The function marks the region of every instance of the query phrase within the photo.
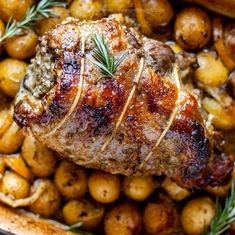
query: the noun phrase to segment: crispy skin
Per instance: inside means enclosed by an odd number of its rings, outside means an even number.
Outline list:
[[[32,133],[37,139],[58,152],[64,157],[72,159],[75,163],[91,168],[100,169],[114,174],[118,173],[128,175],[139,174],[166,175],[172,177],[183,186],[200,188],[208,184],[220,184],[227,178],[232,168],[232,160],[224,156],[220,163],[220,167],[215,169],[215,160],[221,156],[214,153],[205,132],[202,119],[199,112],[197,100],[182,89],[179,91],[172,76],[175,63],[175,56],[173,52],[168,46],[154,40],[139,35],[134,31],[123,26],[113,19],[103,19],[99,21],[80,23],[73,19],[69,19],[41,39],[37,55],[29,69],[27,76],[23,82],[16,101],[14,118],[19,125],[27,131]],[[128,52],[127,57],[115,73],[115,78],[103,78],[101,72],[92,62],[92,53],[95,47],[92,38],[94,32],[104,35],[111,54],[118,57]],[[177,114],[170,128],[157,148],[153,147],[166,127],[169,119],[176,105],[179,96],[179,104]],[[124,107],[135,84],[137,89],[124,113]],[[144,58],[144,64],[143,71],[140,71],[141,58]],[[115,129],[122,112],[124,114],[119,126]],[[137,85],[134,81],[140,72],[140,80]],[[81,96],[75,101],[79,93],[79,87],[82,88]],[[152,155],[147,161],[146,158],[152,150]],[[107,143],[106,149],[101,148]],[[82,78],[83,83],[80,87]]]

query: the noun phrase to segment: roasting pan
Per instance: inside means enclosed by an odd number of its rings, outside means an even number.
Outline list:
[[[48,221],[35,216],[25,211],[18,209],[13,209],[4,205],[0,203],[0,235],[55,235],[53,234],[60,235],[74,235],[74,233],[66,231],[56,224],[48,223]],[[235,0],[182,0],[185,2],[196,4],[198,4],[208,9],[213,11],[230,17],[235,18]]]

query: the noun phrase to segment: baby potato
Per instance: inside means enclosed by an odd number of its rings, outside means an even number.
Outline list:
[[[24,18],[27,11],[31,5],[32,4],[32,0],[0,0],[0,13],[1,19],[7,22],[11,17],[16,20],[21,20]]]
[[[69,11],[64,7],[52,7],[52,14],[56,15],[54,17],[46,18],[43,19],[36,22],[36,26],[35,26],[37,33],[41,36],[45,34],[47,32],[54,28],[64,20],[68,17],[69,17]]]
[[[84,196],[87,191],[87,178],[85,169],[71,162],[66,161],[62,161],[56,171],[55,176],[55,183],[58,188],[60,192],[65,198],[70,200],[73,199],[79,198]]]
[[[97,227],[98,223],[99,224],[103,217],[104,213],[104,208],[101,206],[84,199],[79,199],[81,200],[73,200],[68,202],[63,208],[63,215],[65,220],[68,225],[70,225],[74,224],[78,222],[82,222],[82,226],[81,228],[85,230],[91,230]]]
[[[211,119],[212,124],[214,124],[216,128],[224,130],[228,130],[234,128],[235,126],[235,121],[234,123],[235,117],[235,108],[233,104],[231,107],[223,108],[216,100],[211,98],[205,97],[202,102],[202,105],[205,110],[212,116],[212,121]]]
[[[22,144],[24,138],[22,130],[19,127],[15,122],[12,122],[12,123],[0,138],[0,153],[9,154],[16,152],[20,147]]]
[[[13,110],[8,103],[6,103],[1,107],[0,114],[0,136],[2,136],[12,123],[13,121]]]
[[[196,80],[200,82],[207,87],[217,87],[223,85],[228,79],[228,70],[224,65],[220,59],[213,54],[209,52],[201,52],[197,55],[197,59],[199,67],[195,72],[195,76]]]
[[[191,194],[188,190],[183,188],[179,186],[173,181],[169,178],[166,178],[163,183],[162,186],[162,187],[168,194],[173,200],[180,201],[184,199],[190,195]]]
[[[88,180],[88,185],[89,191],[92,197],[97,201],[103,203],[109,203],[113,202],[118,199],[120,193],[121,185],[120,180],[118,175],[114,175],[99,171],[94,171],[91,175]]]
[[[107,13],[111,14],[114,13],[118,13],[127,14],[130,12],[128,12],[133,6],[133,1],[131,0],[104,0],[105,9]]]
[[[47,177],[53,173],[55,169],[56,163],[56,159],[52,150],[51,150],[44,145],[38,142],[33,136],[29,135],[27,136],[26,136],[23,143],[22,148],[21,154],[31,171],[35,176],[42,177]]]
[[[152,28],[157,29],[158,29],[162,27],[167,26],[173,17],[174,15],[174,11],[170,2],[168,1],[170,0],[142,0],[142,4],[144,12],[145,17],[147,21],[151,26]]]
[[[117,205],[112,208],[106,213],[104,221],[104,226],[105,234],[108,235],[136,235],[140,234],[141,226],[141,216],[138,207],[134,204],[129,202],[125,202]]]
[[[4,23],[0,18],[0,37],[2,37],[5,33],[5,27]],[[0,45],[1,47],[1,43]]]
[[[190,7],[183,9],[177,16],[175,21],[174,30],[174,36],[177,43],[181,47],[186,50],[197,50],[202,48],[207,44],[210,39],[211,35],[211,22],[209,17],[205,11],[197,7]]]
[[[143,222],[145,230],[148,234],[153,235],[170,234],[174,234],[174,230],[178,227],[179,223],[179,218],[175,206],[166,196],[160,195],[158,198],[152,201],[148,202],[144,210],[143,217]]]
[[[14,98],[19,89],[21,80],[23,79],[26,73],[27,65],[25,62],[18,60],[7,58],[9,59],[5,59],[0,62],[0,90],[5,94],[10,97]]]
[[[154,182],[152,176],[134,176],[130,177],[126,177],[124,180],[123,185],[123,190],[126,195],[127,196],[131,199],[138,201],[142,201],[146,199],[154,190]]]
[[[208,197],[199,197],[201,198],[196,198],[187,203],[183,209],[181,217],[181,221],[184,229],[187,234],[192,235],[197,235],[201,234],[207,229],[216,213],[216,207],[214,202]]]
[[[5,45],[6,50],[9,56],[15,59],[23,60],[28,59],[34,56],[36,52],[36,47],[38,42],[38,38],[36,34],[33,31],[29,30],[25,33],[25,34],[17,36],[12,37],[6,40]]]
[[[30,184],[27,180],[15,173],[10,171],[9,171],[5,173],[0,183],[0,191],[13,199],[19,199],[24,198],[28,196],[30,191]]]
[[[60,205],[60,195],[58,190],[54,183],[49,180],[45,180],[46,186],[46,188],[42,195],[32,204],[29,207],[30,211],[31,211],[34,213],[39,214],[45,217],[49,217],[55,213],[58,209]],[[31,191],[32,195],[36,190],[36,185],[33,185]]]
[[[70,9],[71,16],[80,20],[93,20],[98,19],[102,17],[102,9],[103,7],[102,0],[74,0],[70,6],[69,11]]]

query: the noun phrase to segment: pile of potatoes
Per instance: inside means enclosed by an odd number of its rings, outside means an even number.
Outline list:
[[[10,206],[15,207],[15,202],[34,213],[46,218],[54,219],[68,225],[72,225],[81,222],[81,229],[88,231],[102,231],[107,235],[128,235],[147,234],[152,235],[179,234],[200,235],[207,229],[216,213],[215,197],[225,197],[230,190],[231,184],[215,187],[207,187],[204,192],[196,193],[181,187],[169,178],[150,176],[138,176],[126,177],[118,175],[113,175],[99,171],[85,169],[68,161],[60,159],[57,154],[40,143],[30,135],[26,136],[13,120],[13,100],[26,73],[29,61],[35,54],[39,37],[43,35],[69,16],[82,20],[99,19],[109,14],[122,13],[127,23],[133,23],[127,16],[133,17],[133,10],[136,6],[141,7],[134,17],[134,25],[147,35],[168,42],[178,57],[187,51],[196,56],[197,66],[192,77],[188,78],[184,81],[192,90],[196,88],[200,89],[202,96],[202,105],[210,123],[219,130],[230,130],[235,127],[235,109],[234,105],[235,89],[235,77],[232,72],[233,67],[228,65],[226,58],[213,46],[214,30],[213,16],[201,8],[192,6],[182,8],[176,10],[169,0],[67,0],[67,7],[52,7],[52,13],[57,17],[39,20],[31,30],[25,29],[21,35],[10,38],[0,45],[1,58],[0,65],[0,201],[7,202]],[[22,21],[33,0],[0,0],[0,35],[4,35],[7,21],[11,18]],[[231,27],[225,31],[228,35],[224,44],[229,55],[234,55],[235,37],[230,35]],[[39,182],[43,182],[43,191],[37,194]],[[232,86],[234,90],[232,94],[225,89]]]

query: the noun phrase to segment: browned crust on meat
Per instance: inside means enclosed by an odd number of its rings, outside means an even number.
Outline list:
[[[82,23],[72,19],[60,25],[43,37],[39,52],[45,50],[52,54],[55,61],[51,69],[56,79],[54,86],[41,98],[37,99],[32,94],[32,89],[26,90],[23,83],[20,93],[17,97],[14,118],[20,126],[33,133],[39,140],[58,152],[63,156],[70,158],[76,163],[84,166],[107,171],[111,173],[119,173],[127,175],[138,174],[166,175],[172,177],[181,185],[200,188],[207,184],[214,183],[221,184],[227,177],[232,169],[232,161],[224,156],[220,163],[224,166],[212,171],[213,166],[216,158],[221,159],[221,154],[215,154],[205,130],[196,99],[182,90],[178,90],[172,71],[175,65],[175,56],[170,47],[156,41],[141,36],[132,30],[126,28],[113,19],[103,19],[99,21]],[[94,44],[91,39],[94,32],[104,35],[109,47],[110,52],[117,57],[128,51],[128,55],[115,73],[115,78],[102,78],[100,71],[91,61]],[[168,120],[177,105],[178,109],[175,119],[156,149],[154,147],[163,132],[167,127]],[[139,73],[141,77],[117,130],[115,128],[135,85],[135,80]],[[74,110],[70,112],[79,91],[82,77],[84,81],[81,96]],[[85,43],[85,50],[81,54],[83,39]],[[141,61],[145,62],[140,74]],[[152,152],[150,159],[145,158]]]

